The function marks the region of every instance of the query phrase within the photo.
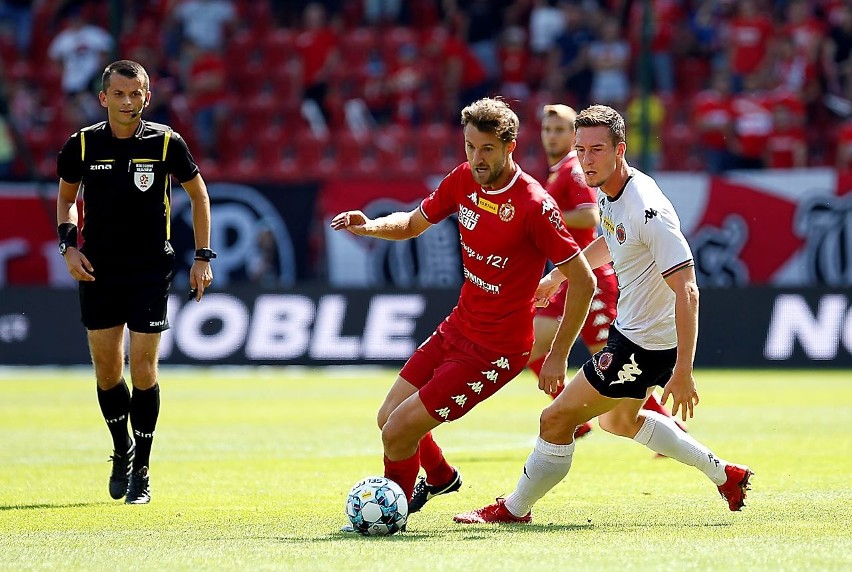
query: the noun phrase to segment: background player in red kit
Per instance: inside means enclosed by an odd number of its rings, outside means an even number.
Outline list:
[[[561,208],[565,224],[580,248],[586,248],[598,235],[597,229],[600,220],[595,191],[587,185],[574,148],[576,111],[567,105],[554,104],[543,106],[541,129],[541,139],[550,169],[546,189]],[[611,264],[606,264],[593,270],[598,283],[588,315],[579,336],[592,356],[606,345],[610,326],[615,319],[618,294],[618,281]],[[563,313],[568,286],[567,281],[546,307],[538,309],[534,322],[535,332],[535,341],[528,366],[539,376],[545,355],[549,349]],[[669,413],[652,394],[642,407],[670,417]],[[584,435],[593,428],[588,421],[576,429],[575,438]],[[555,398],[562,389],[561,385],[551,396]]]
[[[500,99],[485,98],[473,103],[461,111],[467,162],[456,167],[420,205],[410,212],[398,212],[372,221],[358,210],[338,214],[331,222],[331,228],[391,240],[412,239],[446,217],[457,214],[465,279],[457,306],[405,364],[378,412],[378,424],[382,431],[385,476],[398,483],[410,499],[409,512],[417,512],[432,497],[460,489],[460,471],[448,464],[430,432],[441,423],[459,419],[480,402],[490,397],[525,368],[533,342],[534,293],[548,258],[572,281],[565,310],[538,386],[551,391],[564,382],[568,350],[578,335],[594,292],[594,274],[564,224],[561,211],[536,180],[522,171],[512,158],[519,126],[517,115]],[[421,465],[427,476],[417,481]]]

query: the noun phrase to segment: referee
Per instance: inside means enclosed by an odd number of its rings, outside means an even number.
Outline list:
[[[210,261],[217,256],[210,248],[210,205],[206,187],[185,141],[167,125],[143,121],[141,116],[151,97],[148,73],[139,63],[123,59],[110,64],[103,72],[99,102],[107,111],[107,120],[87,127],[71,135],[58,155],[59,188],[57,206],[59,249],[73,278],[78,281],[82,321],[85,326],[97,384],[98,402],[113,440],[112,471],[109,482],[109,495],[128,504],[150,503],[149,461],[160,401],[157,374],[160,333],[168,328],[167,297],[174,271],[175,253],[169,241],[171,197],[170,176],[176,177],[190,197],[196,253],[190,273],[191,296],[200,301],[213,276]],[[129,363],[133,391],[132,397],[124,378],[124,325],[130,330]],[[85,220],[78,246],[78,221],[77,194],[82,190]],[[128,417],[132,428],[132,436],[127,433]]]

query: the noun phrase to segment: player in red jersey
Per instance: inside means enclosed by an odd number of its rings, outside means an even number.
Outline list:
[[[580,248],[585,248],[598,237],[597,227],[600,221],[595,191],[587,185],[574,148],[576,111],[570,107],[560,104],[544,105],[541,128],[541,141],[546,154],[550,172],[546,186],[547,190],[561,208],[565,223]],[[610,326],[615,319],[618,294],[618,281],[611,264],[606,264],[593,270],[598,283],[588,315],[580,333],[583,342],[592,356],[606,345]],[[569,288],[563,286],[546,307],[539,308],[534,321],[535,341],[530,358],[529,366],[538,376],[545,356],[549,349],[563,312],[566,294]],[[669,413],[652,393],[642,407],[670,417]],[[587,422],[576,428],[575,437],[583,436],[591,430],[591,424]],[[560,387],[550,395],[554,398],[562,391]]]
[[[460,471],[448,464],[430,431],[442,423],[457,420],[494,393],[525,369],[533,343],[534,294],[548,258],[572,281],[552,350],[545,359],[539,387],[550,392],[565,381],[568,351],[580,331],[594,292],[594,275],[564,223],[561,211],[536,180],[522,171],[513,159],[519,125],[517,116],[502,99],[484,98],[464,108],[461,114],[467,160],[450,172],[418,208],[371,220],[360,211],[341,212],[330,222],[333,229],[390,240],[412,239],[450,215],[458,215],[464,279],[458,304],[425,343],[419,347],[404,366],[377,413],[384,449],[384,476],[397,482],[411,500],[408,512],[417,512],[432,497],[460,489]],[[422,465],[426,475],[418,481],[417,476]]]

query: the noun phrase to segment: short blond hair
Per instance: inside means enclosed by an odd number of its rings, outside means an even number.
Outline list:
[[[577,115],[576,111],[571,107],[563,104],[549,104],[543,106],[542,113],[542,119],[547,117],[556,116],[566,120],[571,124],[572,130]]]

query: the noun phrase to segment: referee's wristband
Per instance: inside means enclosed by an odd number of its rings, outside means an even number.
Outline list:
[[[202,261],[209,262],[217,257],[217,253],[208,248],[202,248],[195,251],[194,260],[198,261]]]
[[[57,233],[60,244],[64,244],[68,247],[77,247],[78,237],[78,229],[76,225],[72,223],[66,222],[67,223],[62,223],[57,226]]]

